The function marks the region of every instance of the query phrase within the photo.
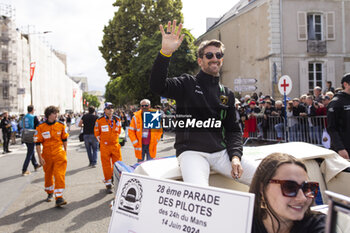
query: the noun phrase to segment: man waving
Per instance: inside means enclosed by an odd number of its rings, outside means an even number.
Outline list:
[[[161,24],[160,29],[162,36],[162,47],[153,65],[150,82],[151,90],[160,95],[168,98],[175,99],[177,104],[176,120],[184,122],[177,124],[175,148],[184,181],[207,186],[209,177],[210,169],[232,178],[240,178],[243,171],[240,160],[242,153],[242,135],[238,124],[235,118],[235,98],[233,92],[224,86],[219,82],[220,70],[223,64],[224,46],[222,42],[217,40],[203,41],[198,48],[198,57],[197,62],[201,69],[199,73],[194,76],[188,74],[184,74],[179,77],[168,78],[167,74],[170,61],[173,54],[181,44],[184,37],[181,33],[182,25],[180,23],[176,31],[176,21],[174,20],[172,24],[169,20],[166,32]]]

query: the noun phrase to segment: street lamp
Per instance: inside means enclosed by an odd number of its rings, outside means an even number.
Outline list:
[[[30,72],[30,95],[31,99],[30,104],[33,105],[33,98],[32,81],[34,74],[36,62],[32,62],[31,51],[30,39],[30,35],[41,34],[53,33],[51,32],[53,31],[36,32],[30,33],[29,30],[29,24],[28,26],[28,31],[27,38],[28,36],[29,53]]]

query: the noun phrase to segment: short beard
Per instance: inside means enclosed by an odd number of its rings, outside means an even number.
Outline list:
[[[220,73],[221,67],[220,67],[218,72],[216,73],[211,72],[210,68],[209,68],[211,64],[217,64],[219,66],[222,64],[219,62],[209,62],[208,64],[208,68],[205,70],[203,70],[204,72],[209,74],[215,77],[221,76],[220,75]]]

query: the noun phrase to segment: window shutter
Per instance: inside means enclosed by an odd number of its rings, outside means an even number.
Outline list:
[[[335,40],[335,13],[333,12],[327,12],[326,15],[326,39],[329,40]]]
[[[350,73],[350,62],[344,62],[345,68],[345,72],[343,73]]]
[[[299,61],[299,77],[300,91],[299,95],[305,94],[309,92],[308,73],[308,62],[306,61]]]
[[[297,12],[297,17],[298,35],[298,40],[307,40],[307,19],[306,12]]]
[[[326,76],[327,81],[332,81],[332,82],[335,87],[335,62],[333,61],[327,61],[326,65],[327,65],[326,71],[327,73],[327,78]]]

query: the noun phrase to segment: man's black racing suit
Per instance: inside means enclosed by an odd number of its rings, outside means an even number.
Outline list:
[[[159,53],[153,65],[150,82],[151,90],[164,97],[176,100],[176,120],[177,122],[175,148],[177,157],[183,152],[190,150],[212,153],[220,151],[226,148],[230,159],[234,156],[242,157],[242,133],[236,120],[235,107],[234,108],[235,98],[233,92],[227,88],[225,88],[219,84],[219,77],[214,77],[201,71],[195,76],[184,74],[179,77],[167,78],[167,75],[170,58],[164,56]],[[193,125],[198,121],[206,122],[206,127],[201,127],[201,124]],[[219,122],[222,122],[221,127],[217,127]],[[184,123],[181,128],[180,122]]]
[[[341,93],[337,93],[327,107],[327,130],[331,138],[331,148],[337,152],[341,150],[346,149],[350,156],[350,95],[344,92],[339,92]]]

